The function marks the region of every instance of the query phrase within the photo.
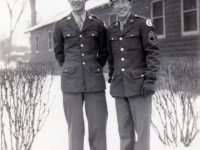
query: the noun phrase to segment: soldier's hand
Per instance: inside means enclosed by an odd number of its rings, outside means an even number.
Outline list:
[[[108,83],[111,83],[112,78],[109,78],[108,81]]]
[[[141,95],[145,96],[149,96],[154,94],[156,92],[146,87],[143,87],[142,92],[141,90]]]

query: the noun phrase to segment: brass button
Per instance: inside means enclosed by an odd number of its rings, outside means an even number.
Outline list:
[[[144,77],[143,73],[141,76],[142,77]]]
[[[85,62],[83,62],[83,65],[85,65]]]
[[[126,59],[122,58],[121,57],[121,61],[124,61]]]
[[[123,68],[120,70],[124,72],[126,70]]]
[[[119,49],[122,51],[124,51],[124,48]]]
[[[79,37],[82,37],[82,35],[79,35]]]
[[[83,44],[79,45],[82,47],[83,47]]]
[[[84,53],[82,53],[82,56],[84,56]]]
[[[122,36],[121,38],[120,36],[119,40],[123,40]]]

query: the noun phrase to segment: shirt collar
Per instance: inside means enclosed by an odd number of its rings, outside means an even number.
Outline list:
[[[81,18],[83,21],[84,22],[86,18],[86,10],[81,16]],[[76,22],[78,21],[78,17],[80,16],[76,15],[73,11],[72,14]]]
[[[130,11],[129,13],[124,21],[120,21],[118,18],[120,25],[126,25],[128,19],[130,15]]]

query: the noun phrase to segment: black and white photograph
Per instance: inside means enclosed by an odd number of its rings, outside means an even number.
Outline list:
[[[200,0],[0,0],[0,150],[7,150],[200,150],[200,145],[200,22]]]

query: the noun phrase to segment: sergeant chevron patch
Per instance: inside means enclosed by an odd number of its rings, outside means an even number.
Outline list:
[[[148,41],[151,42],[156,42],[156,35],[154,31],[150,30],[150,32],[148,34]]]

